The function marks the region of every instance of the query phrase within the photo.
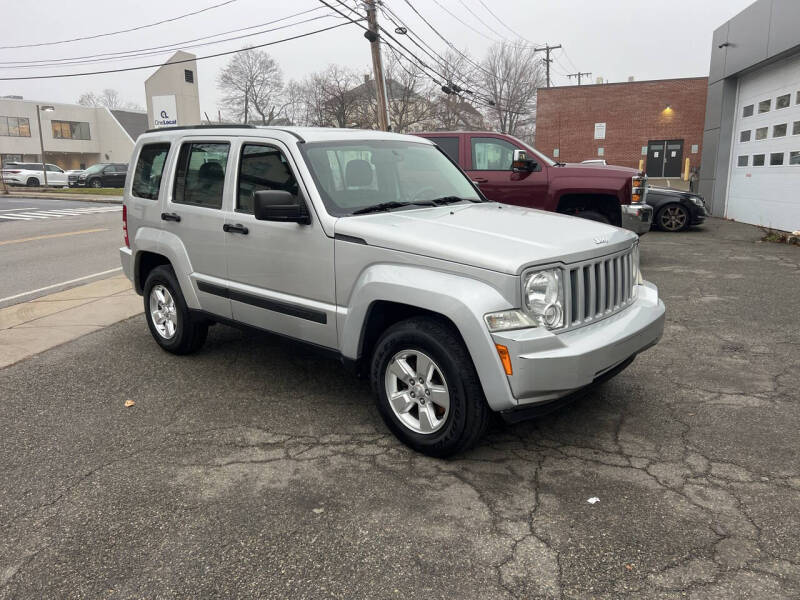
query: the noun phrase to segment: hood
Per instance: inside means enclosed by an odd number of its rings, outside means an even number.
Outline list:
[[[648,193],[655,193],[660,195],[689,196],[699,196],[699,194],[693,193],[686,190],[681,190],[673,188],[666,188],[649,186]]]
[[[335,234],[361,238],[369,245],[440,259],[511,274],[518,274],[527,266],[553,262],[573,262],[607,254],[629,247],[638,238],[635,234],[617,227],[565,215],[491,202],[415,209],[339,218],[335,225]]]

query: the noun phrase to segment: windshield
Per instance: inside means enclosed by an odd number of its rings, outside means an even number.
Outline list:
[[[86,174],[91,174],[100,172],[108,165],[102,164],[96,164],[91,166],[87,169],[85,171]]]
[[[479,202],[483,200],[467,177],[441,152],[434,145],[401,141],[376,140],[355,142],[311,143],[301,145],[302,151],[328,212],[335,216],[348,216],[373,206],[389,203],[427,203],[444,198]]]

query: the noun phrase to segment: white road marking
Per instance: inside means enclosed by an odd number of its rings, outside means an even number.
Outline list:
[[[25,221],[31,220],[31,218],[9,215],[0,215],[0,219],[21,220],[27,220]]]
[[[0,299],[0,303],[30,295],[62,286],[82,281],[96,277],[113,273],[121,270],[122,266],[105,271],[96,273],[66,281],[47,286]]]
[[[5,209],[0,209],[0,212],[13,212],[23,210],[35,210],[35,207],[25,207],[25,208]]]
[[[94,214],[100,214],[112,212],[121,212],[122,206],[105,206],[103,207],[77,208],[61,209],[45,209],[27,208],[11,210],[6,209],[0,215],[0,219],[21,220],[46,219],[67,216],[80,216]]]

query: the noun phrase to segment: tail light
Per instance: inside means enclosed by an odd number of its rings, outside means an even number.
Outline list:
[[[122,220],[123,226],[124,240],[126,247],[130,248],[129,238],[128,234],[127,217],[127,207],[123,203],[122,210]]]
[[[17,174],[21,172],[20,170],[3,170],[2,173],[3,174],[5,175],[10,174]]]

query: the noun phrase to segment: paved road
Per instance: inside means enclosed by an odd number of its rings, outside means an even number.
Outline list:
[[[798,299],[800,295],[800,249],[754,243],[759,231],[712,219],[704,230],[678,234],[649,233],[642,241],[644,273],[659,285],[669,311],[664,341],[637,359],[626,372],[552,416],[511,427],[496,426],[481,446],[456,460],[438,461],[417,455],[398,444],[379,421],[366,383],[352,379],[336,364],[273,338],[245,335],[231,328],[215,327],[205,348],[194,357],[175,357],[158,350],[140,316],[0,371],[0,599],[54,597],[164,598],[237,597],[294,598],[546,598],[773,599],[800,598],[800,440]]]
[[[101,273],[98,277],[109,276],[108,270],[119,268],[118,248],[122,243],[121,218],[121,206],[117,205],[54,199],[11,198],[0,196],[0,268],[2,272],[0,279],[0,308],[92,280],[91,275]]]

